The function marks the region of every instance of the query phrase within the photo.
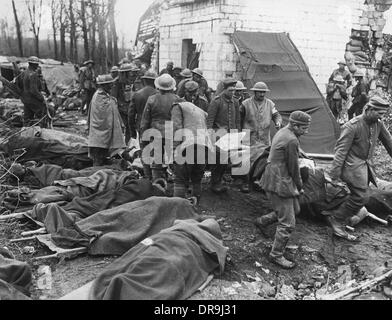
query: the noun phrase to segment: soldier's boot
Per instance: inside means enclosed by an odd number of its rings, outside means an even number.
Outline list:
[[[225,169],[226,168],[218,165],[214,167],[211,172],[211,191],[218,194],[223,193],[228,191],[228,189],[227,187],[222,185],[222,181]]]
[[[295,262],[290,261],[286,259],[283,255],[284,252],[288,242],[289,238],[285,238],[277,236],[275,236],[275,238],[271,252],[269,256],[269,260],[275,264],[285,269],[291,269],[295,267],[296,266]]]
[[[340,238],[342,238],[351,241],[356,241],[359,239],[355,236],[351,235],[345,231],[342,225],[330,214],[332,212],[324,211],[322,213],[325,217],[325,219],[327,223],[332,229],[334,235]]]

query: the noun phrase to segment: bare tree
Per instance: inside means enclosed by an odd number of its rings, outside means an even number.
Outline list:
[[[112,61],[113,65],[117,64],[119,59],[118,46],[118,39],[115,22],[114,14],[115,10],[116,0],[109,0],[109,13],[110,35],[110,39],[112,40],[113,44],[113,52],[109,51],[110,55],[110,60]]]
[[[23,47],[23,39],[22,34],[21,27],[17,13],[17,11],[14,0],[12,0],[13,11],[15,22],[16,30],[18,41],[19,54],[22,58],[24,56]]]
[[[57,0],[51,0],[51,14],[52,24],[53,36],[54,48],[55,60],[57,60],[59,59],[58,50],[57,35],[58,23],[59,5],[59,1]]]
[[[88,60],[90,56],[89,51],[89,42],[88,33],[87,22],[86,5],[84,0],[79,1],[81,2],[80,18],[82,23],[82,29],[84,45],[84,59],[87,60]]]
[[[31,31],[33,32],[35,41],[35,52],[38,57],[39,55],[39,37],[41,25],[42,11],[42,4],[43,0],[25,0],[26,5],[28,10],[31,26]]]
[[[58,18],[59,18],[60,38],[60,61],[65,62],[67,58],[66,51],[66,41],[65,36],[66,38],[66,32],[68,25],[68,23],[66,15],[66,5],[65,0],[60,0],[59,2],[60,4]]]

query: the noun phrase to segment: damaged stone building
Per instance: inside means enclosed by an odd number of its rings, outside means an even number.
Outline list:
[[[320,91],[324,93],[328,79],[337,62],[345,57],[351,71],[357,68],[366,68],[369,80],[376,78],[388,86],[389,69],[388,55],[390,43],[388,35],[382,34],[386,21],[385,14],[392,4],[392,0],[326,0],[322,1],[302,0],[282,0],[278,1],[258,0],[158,0],[153,3],[140,22],[138,41],[147,40],[155,43],[155,51],[152,57],[152,65],[157,69],[162,69],[168,60],[173,60],[176,66],[195,68],[199,67],[204,71],[204,75],[213,89],[223,77],[230,75],[242,79],[246,79],[244,68],[239,62],[242,53],[233,41],[233,36],[237,31],[272,33],[287,33],[293,44],[299,51]]]

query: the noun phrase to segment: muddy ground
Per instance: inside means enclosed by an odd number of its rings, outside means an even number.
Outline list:
[[[259,192],[254,191],[249,194],[244,194],[239,191],[239,186],[233,182],[227,182],[230,188],[227,194],[219,195],[212,194],[208,189],[207,180],[205,184],[199,213],[215,215],[222,229],[224,244],[230,249],[224,274],[216,276],[213,282],[201,293],[195,295],[193,299],[315,299],[315,292],[325,292],[326,285],[335,289],[350,280],[362,281],[376,269],[389,260],[392,264],[392,228],[383,226],[371,221],[364,220],[356,229],[355,234],[360,236],[360,242],[355,244],[333,237],[331,230],[322,221],[299,216],[294,234],[289,244],[288,254],[299,264],[294,270],[283,270],[270,263],[267,258],[272,244],[276,225],[271,225],[263,235],[252,223],[258,216],[267,212],[268,203]],[[35,272],[31,293],[33,299],[57,299],[91,281],[117,257],[92,257],[85,254],[72,259],[60,261],[56,259],[39,262],[30,261],[33,257],[51,253],[35,241],[27,243],[10,243],[10,239],[21,237],[21,232],[34,228],[26,221],[14,221],[0,224],[0,246],[7,246],[17,259],[29,262]],[[391,161],[384,149],[378,148],[376,161],[379,174],[385,180],[392,181],[392,172],[389,168]],[[49,264],[52,278],[46,289],[42,285],[42,275],[38,274],[38,267]],[[60,130],[85,135],[85,126],[69,128],[54,128]],[[23,253],[23,248],[27,245],[33,246],[37,251],[33,254]],[[387,299],[385,295],[373,293],[372,298]]]

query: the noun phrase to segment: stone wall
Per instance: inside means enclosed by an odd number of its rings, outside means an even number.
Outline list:
[[[353,25],[357,25],[362,14],[368,8],[364,4],[364,0],[325,0],[321,1],[307,0],[281,0],[277,1],[263,0],[212,0],[204,2],[175,7],[170,7],[162,11],[160,23],[160,40],[159,69],[163,68],[169,59],[174,61],[176,65],[181,65],[182,39],[193,39],[194,43],[201,44],[202,48],[199,67],[205,72],[205,76],[211,87],[215,88],[219,80],[227,74],[235,72],[237,58],[234,47],[231,43],[230,34],[237,30],[271,32],[288,32],[291,38],[301,53],[310,70],[312,75],[323,94],[330,74],[337,66],[337,61],[343,59],[346,47]]]

